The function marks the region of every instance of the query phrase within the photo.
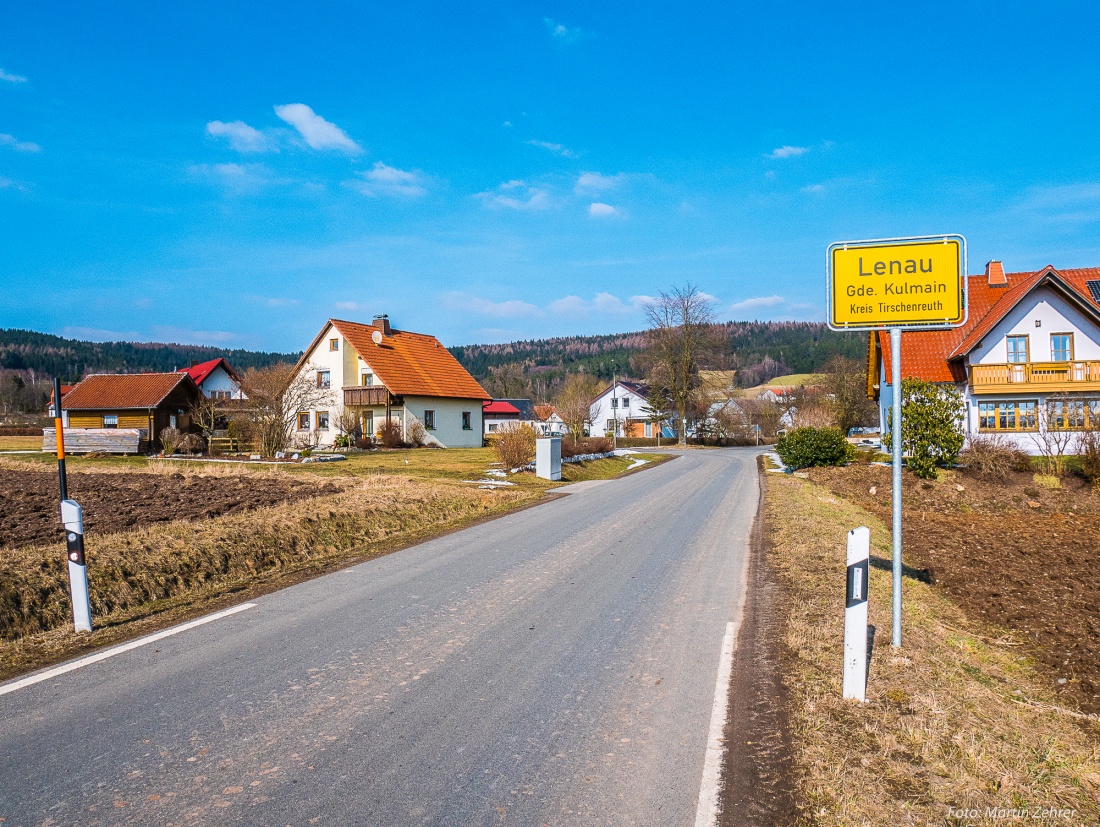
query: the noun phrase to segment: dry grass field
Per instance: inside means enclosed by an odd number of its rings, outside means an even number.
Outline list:
[[[821,825],[992,825],[1018,822],[1039,825],[1094,825],[1100,823],[1100,720],[1060,705],[1050,683],[1007,630],[969,619],[940,589],[916,579],[905,578],[902,650],[890,648],[890,572],[873,566],[870,579],[870,621],[876,630],[866,704],[840,699],[846,531],[861,524],[871,528],[872,557],[890,560],[890,536],[881,519],[819,485],[793,477],[768,474],[765,518],[771,559],[790,598],[784,638],[794,664],[787,679],[802,823]]]
[[[0,436],[0,451],[41,450],[43,442],[42,436]]]
[[[56,521],[56,470],[38,457],[0,459],[0,679],[197,615],[369,557],[387,552],[535,502],[556,485],[526,472],[507,476],[511,485],[489,489],[482,483],[493,459],[488,449],[464,451],[421,450],[360,454],[345,462],[287,466],[183,462],[129,458],[74,458],[70,465],[70,493],[86,506],[86,543],[95,633],[81,636],[71,630],[66,558],[59,525],[54,540],[47,540]],[[630,467],[630,459],[614,458],[565,466],[565,482],[616,476]],[[50,525],[35,528],[13,520],[19,516]]]

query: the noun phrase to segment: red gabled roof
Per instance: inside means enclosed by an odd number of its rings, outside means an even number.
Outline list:
[[[492,400],[483,402],[483,414],[521,414],[520,410],[511,404],[503,400]]]
[[[201,386],[202,383],[219,365],[222,366],[229,376],[239,383],[241,382],[240,376],[236,372],[224,358],[220,357],[209,361],[194,365],[188,368],[181,369],[177,372],[187,373],[197,385]]]
[[[380,343],[376,344],[371,337],[376,332],[382,332],[379,327],[349,321],[330,319],[304,353],[296,369],[301,368],[330,325],[339,331],[374,372],[380,381],[394,395],[405,395],[487,400],[492,398],[446,348],[433,336],[392,329],[383,335]]]
[[[156,408],[174,390],[182,384],[188,384],[197,396],[198,388],[186,373],[161,373],[88,376],[74,387],[68,394],[64,394],[62,402],[64,410],[116,410]]]
[[[966,374],[962,359],[1027,295],[1038,286],[1048,284],[1066,293],[1069,298],[1096,314],[1100,314],[1100,308],[1092,299],[1086,282],[1100,279],[1100,268],[1082,268],[1057,271],[1048,266],[1037,271],[1005,274],[1006,286],[991,286],[985,274],[968,276],[969,309],[967,323],[962,327],[950,330],[918,331],[906,332],[902,337],[902,375],[932,382],[965,382]],[[891,359],[889,331],[877,331],[877,340],[884,364],[889,364]],[[887,369],[885,381],[890,385],[890,373]]]

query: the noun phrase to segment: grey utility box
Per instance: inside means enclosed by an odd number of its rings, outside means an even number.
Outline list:
[[[561,469],[562,465],[561,456],[561,437],[548,437],[536,439],[536,473],[538,477],[554,481],[561,481]]]

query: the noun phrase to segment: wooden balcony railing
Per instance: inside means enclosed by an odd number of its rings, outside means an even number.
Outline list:
[[[352,386],[343,388],[345,406],[382,406],[387,403],[388,395],[388,388],[384,386]]]
[[[1046,391],[1100,390],[1100,361],[1079,361],[972,365],[968,368],[971,392],[1005,392],[1029,390]]]

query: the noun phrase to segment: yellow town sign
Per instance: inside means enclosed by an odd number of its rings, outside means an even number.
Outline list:
[[[835,329],[942,328],[956,327],[965,323],[967,312],[965,239],[957,234],[943,236],[834,243],[828,248],[829,289],[829,326]]]

